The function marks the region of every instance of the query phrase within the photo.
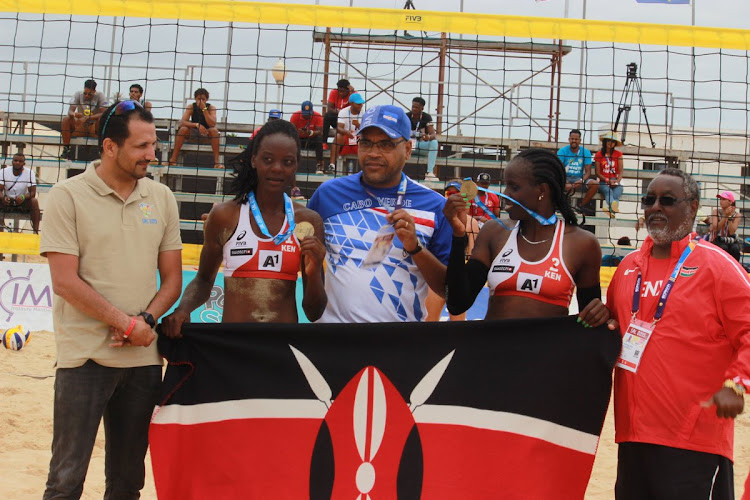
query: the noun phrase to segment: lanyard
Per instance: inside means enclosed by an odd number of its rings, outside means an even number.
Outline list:
[[[10,191],[18,182],[23,174],[23,169],[20,174],[15,178],[14,182],[10,186],[5,189],[6,192]],[[30,180],[31,178],[31,173],[29,176]],[[31,181],[30,184],[31,186]]]
[[[406,175],[402,172],[401,176],[401,180],[398,187],[396,201],[393,209],[392,210],[387,207],[382,205],[379,198],[366,187],[363,180],[361,172],[359,180],[366,194],[372,198],[383,208],[384,208],[390,212],[403,208],[404,204],[405,195],[407,187],[407,179]]]
[[[545,226],[557,224],[558,219],[556,214],[554,214],[548,218],[545,218],[541,215],[526,207],[514,199],[504,194],[487,189],[478,186],[477,189],[488,193],[492,193],[502,198],[507,200],[520,207],[536,220],[539,224]],[[475,200],[480,207],[487,212],[487,211],[477,196]],[[494,220],[498,220],[497,218],[493,218]]]
[[[697,237],[696,240],[691,240],[681,255],[665,286],[662,291],[654,317],[654,324],[659,321],[662,316],[669,296],[673,288],[680,271],[686,259],[692,252],[696,245]],[[640,302],[640,292],[642,280],[642,275],[639,269],[633,293],[633,298],[632,313],[634,318],[639,310]]]
[[[269,233],[268,229],[265,223],[255,198],[254,192],[252,190],[248,195],[248,201],[250,209],[258,227],[263,235],[269,238],[272,238],[275,245],[278,245],[287,240],[294,231],[295,224],[293,204],[289,196],[284,193],[285,212],[288,225],[288,229],[284,232],[272,237]]]
[[[579,162],[581,167],[584,168],[585,166],[586,157],[584,152],[584,148],[579,146],[578,150],[575,154],[576,161]]]
[[[420,114],[419,118],[415,117],[416,123],[416,127],[415,125],[414,132],[415,132],[419,130],[419,126],[421,121],[421,117],[422,115]]]

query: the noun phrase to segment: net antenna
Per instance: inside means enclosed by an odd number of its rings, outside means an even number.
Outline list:
[[[647,116],[647,110],[643,98],[641,80],[638,74],[638,66],[635,62],[627,64],[626,82],[619,103],[617,118],[614,125],[613,132],[617,132],[622,117],[622,128],[621,141],[625,144],[629,113],[632,107],[633,98],[635,93],[637,93],[640,107],[642,111],[652,148],[656,147],[651,131]]]

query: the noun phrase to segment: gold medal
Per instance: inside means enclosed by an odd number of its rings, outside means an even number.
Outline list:
[[[460,192],[462,195],[466,195],[466,200],[470,201],[474,200],[478,193],[478,189],[476,183],[471,180],[464,180],[461,185]]]
[[[314,236],[315,232],[313,225],[310,222],[303,221],[296,224],[294,231],[294,233],[298,240],[302,240],[304,238]]]

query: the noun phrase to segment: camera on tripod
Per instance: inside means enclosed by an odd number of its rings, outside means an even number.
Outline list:
[[[641,83],[638,73],[638,65],[634,62],[626,65],[626,83],[619,103],[618,112],[613,131],[617,131],[621,118],[623,126],[620,140],[624,143],[626,138],[629,113],[632,107],[634,89],[638,96],[640,105],[652,147],[656,147],[651,131],[647,116],[647,110],[643,99]]]
[[[637,78],[637,71],[638,67],[636,63],[630,63],[628,64],[627,65],[627,78],[631,79],[633,78]]]

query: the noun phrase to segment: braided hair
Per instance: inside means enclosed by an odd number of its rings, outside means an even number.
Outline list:
[[[251,161],[257,155],[263,140],[267,137],[276,134],[283,134],[293,139],[296,145],[296,156],[299,164],[301,157],[299,134],[296,127],[286,120],[278,119],[266,122],[252,139],[249,144]],[[244,204],[247,201],[249,193],[255,191],[258,183],[257,170],[252,166],[252,162],[241,161],[236,174],[232,182],[232,192],[236,193],[234,200]]]
[[[543,183],[548,185],[550,189],[554,210],[559,211],[568,225],[577,226],[578,222],[576,215],[570,203],[570,195],[565,191],[566,177],[564,166],[555,153],[545,149],[537,148],[530,148],[521,151],[515,158],[525,160],[528,165],[535,184],[539,185]]]

